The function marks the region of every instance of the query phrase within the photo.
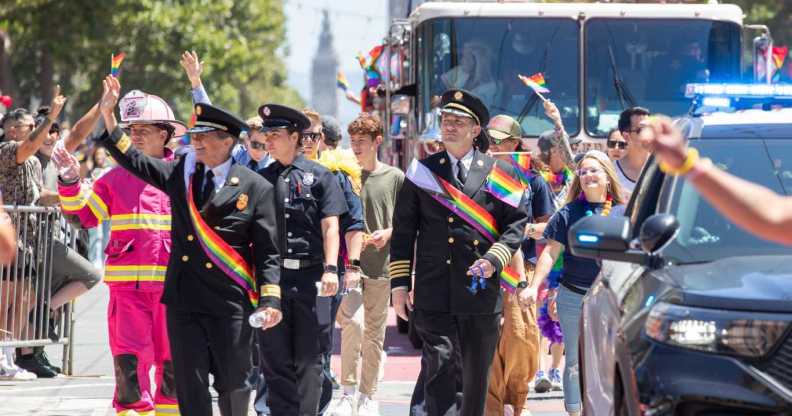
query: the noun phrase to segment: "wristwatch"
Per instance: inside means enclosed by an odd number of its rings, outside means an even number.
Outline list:
[[[528,287],[528,282],[526,281],[520,281],[519,283],[518,281],[517,288],[520,289],[524,289]]]
[[[335,265],[325,264],[324,266],[324,270],[322,270],[326,273],[338,273],[338,267]]]
[[[361,265],[361,263],[359,259],[350,259],[350,265],[360,267]]]

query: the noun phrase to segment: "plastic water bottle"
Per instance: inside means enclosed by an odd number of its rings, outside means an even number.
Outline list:
[[[264,324],[266,321],[266,313],[263,311],[259,311],[261,312],[256,312],[250,315],[249,318],[249,323],[251,327],[256,328],[261,328]]]

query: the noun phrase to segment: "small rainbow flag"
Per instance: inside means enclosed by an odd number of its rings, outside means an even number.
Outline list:
[[[531,75],[530,77],[523,76],[525,75],[518,74],[518,78],[527,86],[531,88],[539,94],[548,93],[551,91],[546,87],[546,82],[542,72]]]
[[[344,91],[346,91],[349,89],[350,85],[348,81],[343,73],[339,71],[337,74],[337,78],[336,79],[337,83],[337,87]]]
[[[115,77],[117,78],[119,74],[120,70],[121,63],[122,63],[125,57],[125,53],[121,52],[120,54],[116,55],[111,55],[111,76]]]
[[[498,199],[514,207],[518,207],[522,198],[525,188],[520,181],[516,180],[496,165],[489,174],[486,185],[486,190]]]
[[[516,271],[510,267],[506,266],[502,271],[500,275],[500,287],[509,293],[515,293],[517,286],[519,282],[519,277]]]
[[[772,49],[772,58],[775,65],[777,69],[781,69],[786,58],[788,54],[788,47],[784,46],[785,47],[775,47],[775,45]]]
[[[513,153],[511,156],[512,165],[514,166],[518,173],[521,181],[524,187],[528,186],[530,181],[534,176],[531,171],[531,157],[530,153],[520,152],[522,153]]]

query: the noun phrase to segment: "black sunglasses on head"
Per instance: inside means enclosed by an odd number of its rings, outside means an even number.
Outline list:
[[[608,141],[606,146],[610,149],[620,149],[624,150],[627,146],[627,142],[623,141]]]

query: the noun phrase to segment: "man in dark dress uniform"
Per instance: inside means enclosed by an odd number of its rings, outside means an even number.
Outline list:
[[[322,347],[328,341],[333,322],[331,315],[331,297],[338,292],[338,257],[340,240],[339,217],[347,212],[347,206],[337,178],[320,164],[306,159],[300,152],[301,133],[310,125],[308,118],[297,110],[275,104],[266,104],[259,109],[268,152],[276,161],[260,172],[275,188],[275,196],[281,233],[278,245],[283,255],[280,285],[282,293],[283,323],[260,335],[261,363],[268,390],[268,405],[273,415],[317,415],[323,379],[322,370],[324,358]]]
[[[117,126],[113,112],[120,88],[117,79],[106,79],[101,107],[107,131],[99,140],[122,167],[166,193],[172,204],[172,250],[168,265],[162,302],[167,305],[167,318],[180,411],[184,415],[211,416],[212,400],[207,388],[209,372],[214,376],[214,387],[219,393],[219,408],[223,416],[246,415],[249,406],[252,330],[246,319],[255,310],[265,316],[263,328],[271,328],[280,322],[279,252],[274,188],[257,174],[244,166],[232,163],[231,150],[246,126],[243,121],[223,110],[206,104],[195,104],[196,126],[189,131],[193,148],[179,160],[170,162],[146,156],[131,145],[130,138]]]
[[[441,130],[445,150],[411,165],[397,201],[394,217],[390,268],[393,304],[397,313],[406,320],[406,307],[410,307],[407,294],[411,287],[410,273],[415,268],[414,310],[411,315],[416,329],[423,341],[424,387],[427,414],[434,416],[453,414],[479,416],[483,414],[489,369],[498,339],[502,302],[499,275],[520,245],[527,218],[526,202],[524,198],[514,207],[486,191],[486,183],[495,166],[517,181],[518,176],[511,166],[484,154],[485,140],[481,128],[489,119],[487,108],[478,98],[463,90],[450,90],[443,94]],[[474,206],[490,214],[489,223],[496,231],[490,232],[462,209],[452,210],[434,196],[438,190],[447,197],[455,193],[443,190],[442,182],[462,192],[453,197],[467,207]],[[457,366],[460,360],[454,358],[458,352],[461,357],[463,398],[460,409],[455,409]],[[485,277],[474,281],[482,286],[473,291],[473,275]]]

